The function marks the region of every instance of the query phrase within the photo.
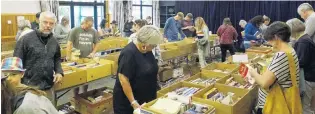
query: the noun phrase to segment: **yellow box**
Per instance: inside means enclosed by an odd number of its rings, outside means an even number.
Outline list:
[[[156,99],[152,101],[148,103],[147,103],[142,107],[143,109],[154,113],[155,114],[166,114],[160,111],[156,110],[150,108],[153,104],[157,102],[158,99]],[[199,102],[193,100],[192,103],[195,103],[203,105],[208,107],[209,110],[204,114],[209,114],[215,111],[215,108],[213,106]]]
[[[178,88],[183,87],[194,87],[202,89],[204,88],[204,86],[193,84],[185,82],[180,82],[175,84],[174,84],[168,87],[162,89],[158,91],[158,95],[165,95],[169,92],[171,92]],[[162,96],[157,96],[160,97]]]
[[[210,64],[203,69],[202,70],[202,71],[205,70],[212,72],[214,74],[223,75],[232,74],[232,73],[237,71],[239,67],[240,66],[236,64],[232,64],[218,63],[213,63],[211,64]],[[218,72],[213,71],[217,69],[218,70],[226,71],[228,73]]]
[[[264,47],[253,47],[255,46],[252,47],[248,49],[246,49],[246,52],[249,53],[257,53],[268,54],[268,53],[272,52],[272,48]]]
[[[243,79],[241,75],[237,74],[232,74],[229,76],[225,77],[218,81],[217,82],[217,83],[227,85],[225,86],[230,86],[225,84],[228,79],[232,77],[233,77],[233,80],[243,85],[246,85],[244,84],[249,83],[247,82]],[[256,88],[255,87],[254,85],[253,88],[250,89]],[[233,87],[232,85],[231,87]],[[240,89],[242,89],[241,87]]]
[[[209,40],[214,40],[219,37],[218,36],[217,34],[213,34],[209,36]]]
[[[113,62],[108,60],[100,59],[99,64],[101,64],[95,67],[80,68],[78,69],[86,70],[87,76],[87,82],[88,82],[104,77],[111,76],[112,74],[112,66]],[[91,61],[88,62],[90,63],[96,63],[91,60]],[[84,63],[84,64],[88,64],[89,63]]]
[[[202,84],[195,84],[188,81],[194,80],[198,78],[206,79],[213,78],[219,78],[218,82],[219,81],[223,79],[223,78],[228,76],[229,75],[224,76],[220,75],[216,75],[210,72],[204,71],[201,72],[196,74],[197,75],[192,76],[185,80],[185,82],[196,85],[200,85],[206,87],[206,85]],[[208,86],[210,86],[209,84]]]
[[[68,74],[64,74],[64,76],[61,81],[61,82],[54,85],[54,89],[57,90],[59,90],[71,87],[78,85],[83,84],[87,82],[87,74],[86,70],[84,70],[72,67],[68,67],[74,71],[74,72]]]
[[[99,46],[97,50],[98,51],[103,51],[111,49],[111,45],[107,42],[105,41],[101,41]]]
[[[103,59],[112,61],[113,65],[112,63],[112,74],[115,75],[116,75],[118,67],[118,61],[120,53],[121,52],[116,52],[118,53],[113,53],[109,54],[102,58]]]
[[[112,74],[112,61],[104,60],[100,60],[100,66],[98,66],[94,68],[88,68],[87,71],[87,80],[88,82],[94,80],[104,77],[111,76]]]
[[[193,101],[201,102],[202,103],[211,105],[215,107],[216,111],[215,113],[218,114],[250,114],[255,104],[255,100],[257,96],[257,88],[250,90],[241,89],[223,85],[224,84],[217,84],[210,86],[200,91],[194,95],[193,96]],[[235,93],[234,96],[240,98],[238,101],[231,105],[227,105],[217,102],[207,99],[203,99],[203,95],[207,92],[213,88],[217,88],[219,92],[226,94],[229,92]]]

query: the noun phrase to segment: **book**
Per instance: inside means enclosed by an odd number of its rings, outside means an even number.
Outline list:
[[[255,82],[255,80],[249,75],[251,74],[247,72],[249,72],[249,68],[243,63],[241,63],[240,66],[239,73],[245,81],[251,83],[249,84],[254,84]]]

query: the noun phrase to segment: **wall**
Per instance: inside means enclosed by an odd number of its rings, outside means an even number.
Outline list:
[[[20,0],[11,0],[13,1],[6,0],[2,0],[1,3],[1,13],[20,13],[18,14],[25,13],[35,13],[40,12],[40,5],[38,0],[28,0],[24,1]]]

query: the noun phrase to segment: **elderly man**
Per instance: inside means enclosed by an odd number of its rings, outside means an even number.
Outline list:
[[[92,17],[86,17],[81,24],[81,26],[72,29],[68,38],[67,51],[67,59],[69,60],[71,56],[71,54],[72,46],[77,49],[80,50],[81,56],[80,54],[80,58],[93,57],[94,57],[95,53],[96,53],[99,41],[98,36],[98,34],[96,30],[92,28],[93,24],[94,21]]]
[[[23,78],[22,79],[22,83],[26,85],[38,87],[40,90],[44,90],[47,94],[49,99],[53,100],[53,93],[51,88],[53,87],[54,83],[57,83],[61,81],[63,76],[63,71],[61,67],[61,60],[60,47],[57,41],[53,36],[52,32],[54,27],[57,20],[55,15],[50,12],[42,12],[39,19],[39,29],[35,29],[35,30],[21,37],[18,41],[16,47],[14,51],[14,56],[20,58],[23,62],[24,67],[26,70]]]
[[[185,15],[181,12],[178,12],[176,16],[168,18],[165,24],[164,29],[164,37],[170,42],[176,41],[180,40],[178,35],[180,32],[181,39],[184,39],[186,37],[181,28],[180,21],[183,20],[184,16]]]
[[[299,6],[297,11],[298,13],[301,17],[302,18],[305,20],[305,27],[306,25],[305,33],[309,35],[310,37],[311,35],[312,40],[315,41],[315,14],[313,7],[308,3],[304,3]]]

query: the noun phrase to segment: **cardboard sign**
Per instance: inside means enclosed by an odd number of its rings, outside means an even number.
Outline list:
[[[239,75],[240,73],[243,78],[246,77],[247,73],[248,75],[248,68],[245,64],[241,63],[239,71]]]
[[[239,63],[243,62],[248,63],[248,55],[246,54],[242,55],[234,55],[233,54],[232,59],[234,63]]]

